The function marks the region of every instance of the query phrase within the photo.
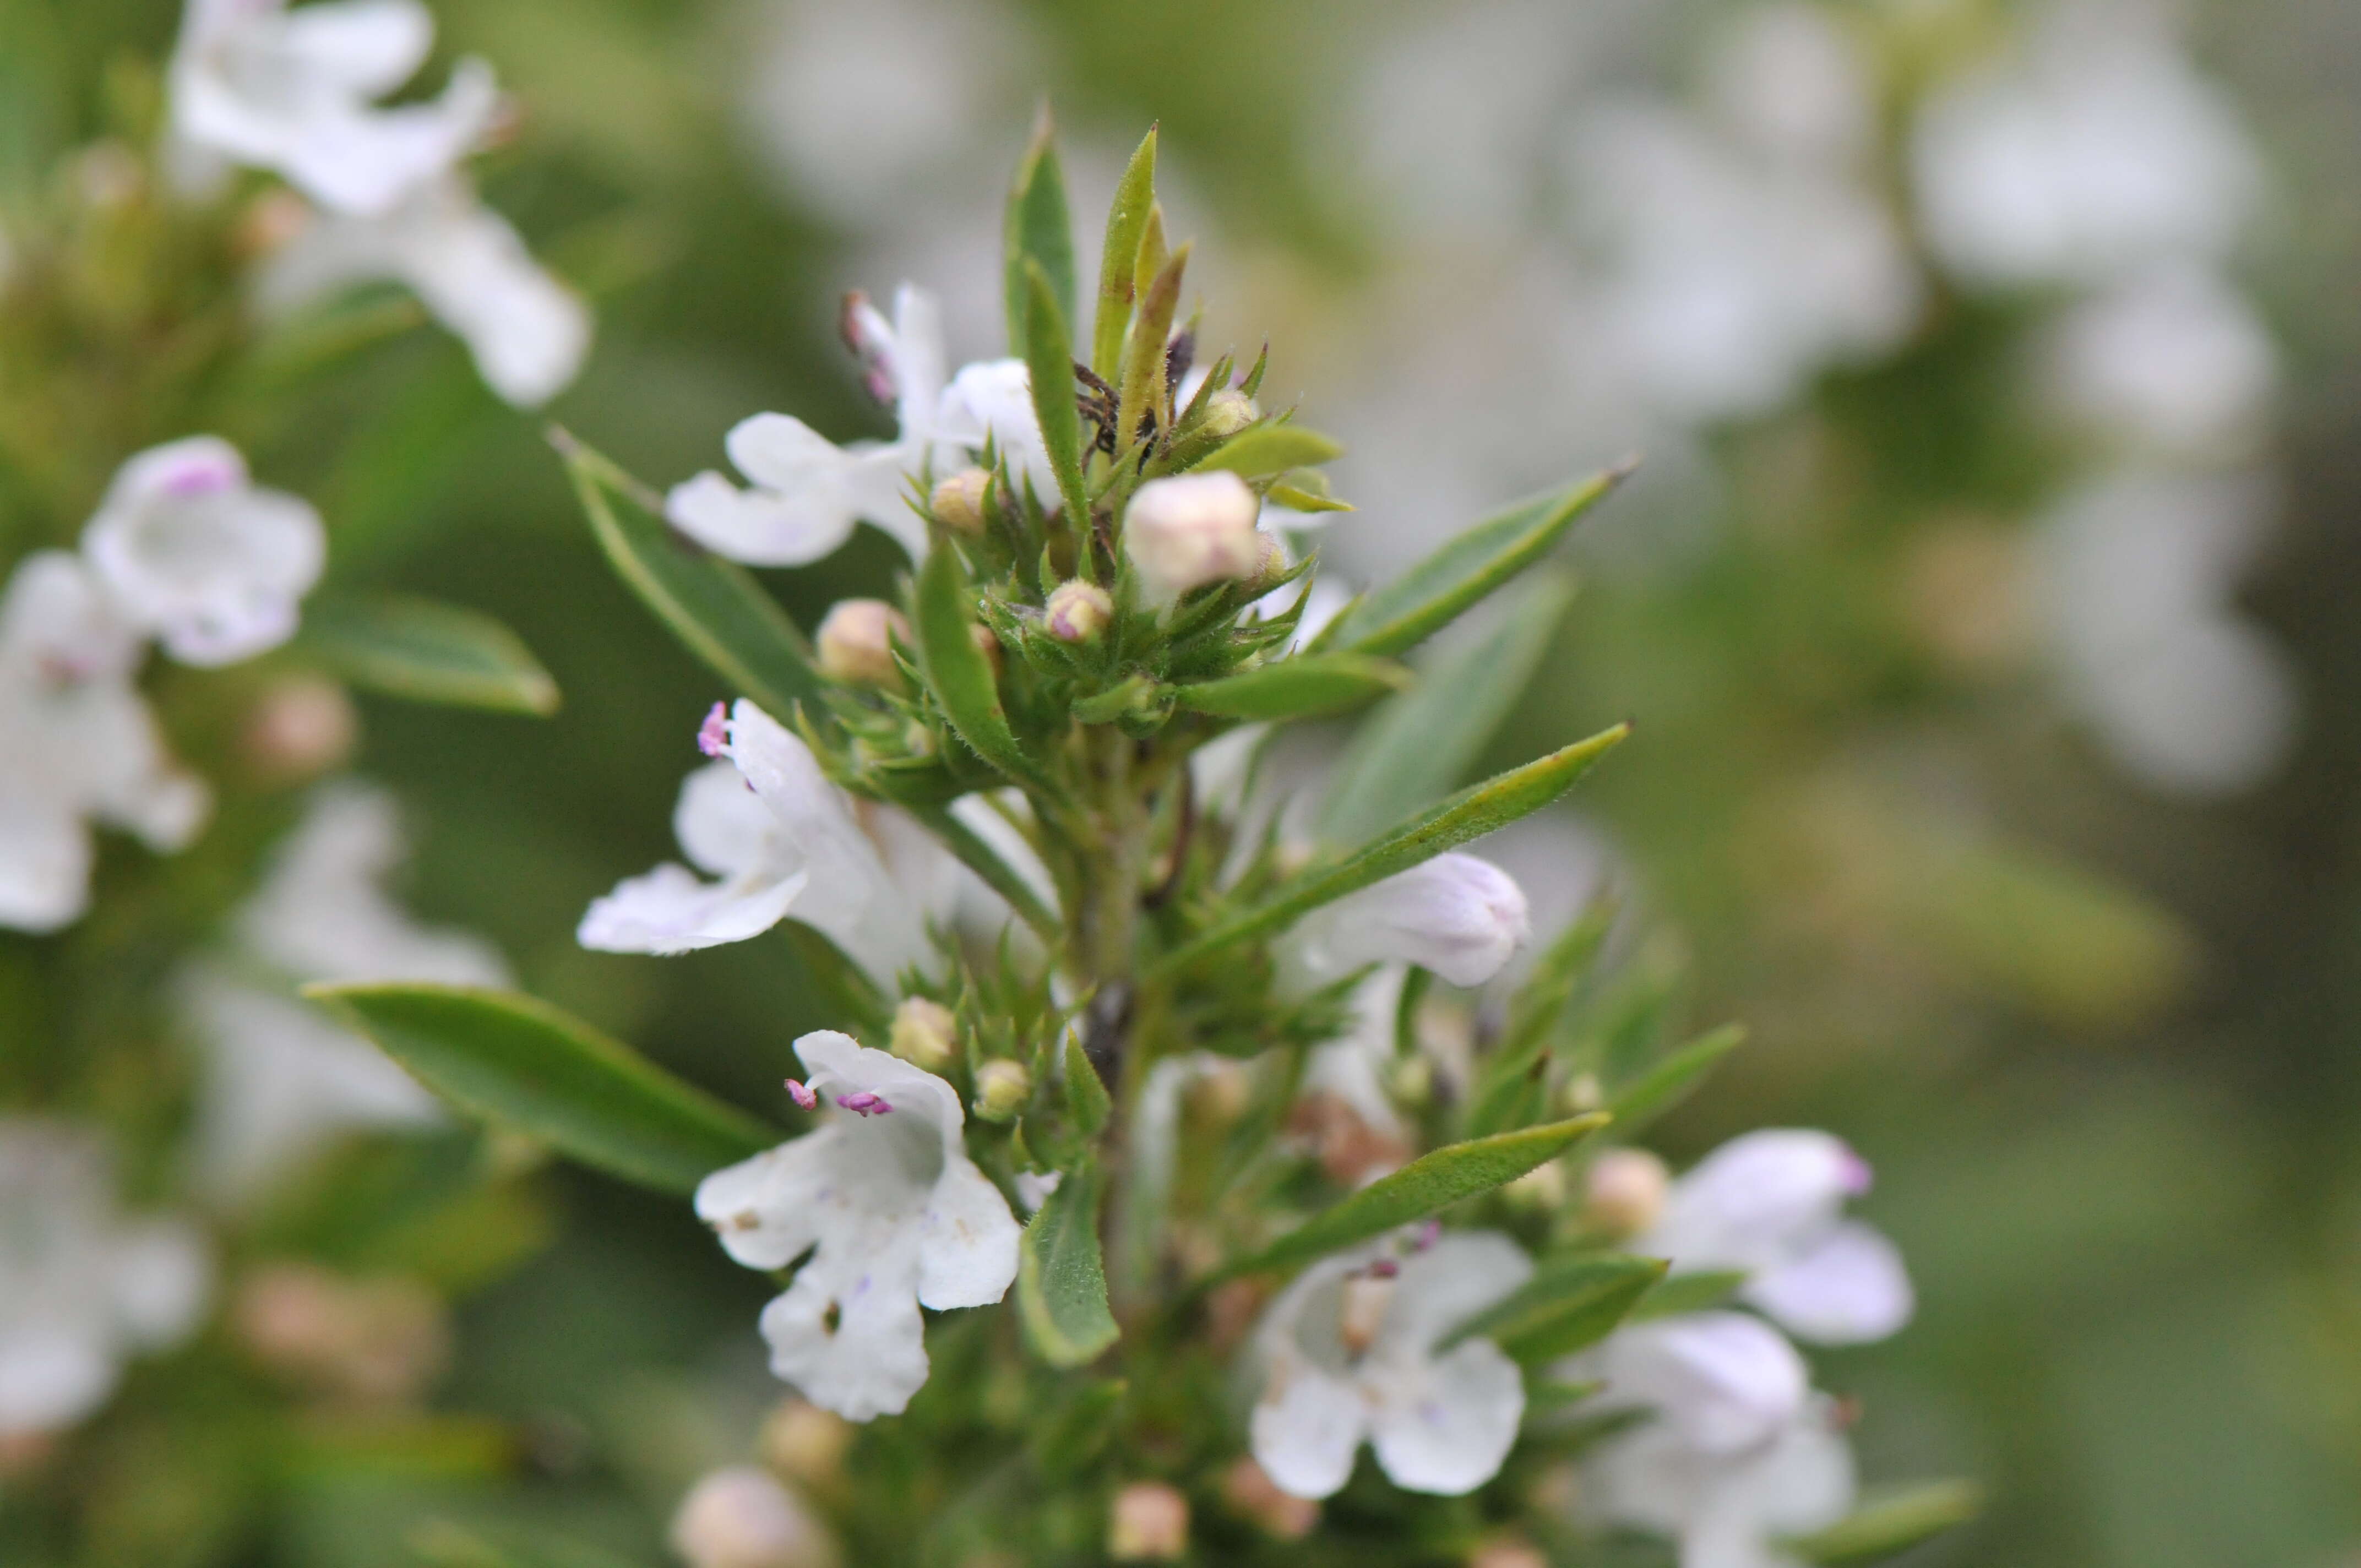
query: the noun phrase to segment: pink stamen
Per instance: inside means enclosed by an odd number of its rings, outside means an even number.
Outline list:
[[[1430,1218],[1422,1223],[1411,1244],[1412,1253],[1423,1253],[1436,1245],[1442,1234],[1442,1227],[1439,1220]]]
[[[890,330],[863,292],[856,291],[845,295],[840,323],[843,341],[861,362],[864,388],[876,401],[890,405],[897,400],[892,356],[894,344]]]
[[[785,1080],[785,1086],[791,1099],[798,1108],[807,1112],[816,1110],[818,1103],[818,1097],[815,1091],[797,1080],[790,1077]]]
[[[1843,1191],[1853,1198],[1868,1194],[1873,1183],[1873,1172],[1871,1165],[1849,1147],[1842,1152],[1839,1168],[1839,1184]]]
[[[875,1092],[863,1091],[838,1097],[837,1103],[842,1108],[862,1116],[888,1113],[894,1109],[889,1103]]]
[[[726,704],[717,701],[704,719],[697,732],[697,742],[699,751],[709,758],[721,756],[728,740],[728,712]]]
[[[1398,1277],[1400,1271],[1400,1262],[1390,1258],[1379,1258],[1369,1264],[1364,1272],[1370,1277],[1382,1279],[1389,1279]]]

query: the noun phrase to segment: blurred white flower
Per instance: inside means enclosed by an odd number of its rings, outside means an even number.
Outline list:
[[[207,160],[224,160],[277,171],[321,205],[345,214],[384,214],[419,186],[445,173],[482,138],[499,108],[490,68],[478,60],[462,60],[437,101],[380,109],[372,102],[401,86],[426,59],[433,39],[433,17],[416,0],[335,0],[288,9],[285,0],[189,0],[169,75],[172,131],[192,173],[202,180]]]
[[[537,264],[511,224],[479,201],[466,177],[453,173],[418,184],[397,205],[364,214],[322,213],[272,255],[257,280],[257,300],[265,312],[286,313],[355,284],[393,280],[413,291],[429,312],[467,345],[480,374],[498,396],[516,407],[538,408],[573,381],[588,352],[593,332],[591,314],[580,297]]]
[[[1750,1313],[1706,1310],[1626,1324],[1598,1348],[1563,1364],[1567,1372],[1604,1383],[1601,1398],[1608,1408],[1649,1409],[1654,1421],[1675,1431],[1684,1446],[1710,1453],[1735,1453],[1761,1446],[1796,1417],[1809,1402],[1809,1372],[1798,1352],[1776,1330]]]
[[[672,1548],[690,1568],[832,1568],[840,1559],[835,1543],[813,1512],[767,1470],[758,1465],[738,1464],[708,1473],[693,1486],[675,1511],[668,1534]]]
[[[2053,396],[2065,411],[2132,446],[2177,462],[2236,457],[2253,447],[2262,433],[2277,379],[2277,356],[2270,335],[2246,298],[2202,264],[2169,261],[2135,272],[2070,311],[2049,329],[2048,369]]]
[[[741,699],[726,723],[716,711],[700,740],[710,755],[726,758],[692,773],[684,784],[673,822],[686,859],[719,880],[708,883],[686,867],[672,862],[623,883],[588,908],[577,934],[583,947],[609,951],[675,954],[752,938],[790,916],[819,931],[889,992],[905,968],[929,965],[935,958],[920,905],[893,873],[873,839],[862,831],[851,799],[828,780],[807,744],[750,702]]]
[[[2191,795],[2227,794],[2260,782],[2284,758],[2296,732],[2300,707],[2287,657],[2234,603],[2237,580],[2259,542],[2269,501],[2268,486],[2248,477],[2174,475],[2134,470],[2102,479],[2066,498],[2041,524],[2044,586],[2066,697],[2120,765],[2150,787]]]
[[[2060,5],[2040,24],[2022,54],[1971,71],[1933,96],[1919,114],[1911,148],[1916,199],[1929,242],[1941,260],[1963,280],[1986,286],[2094,280],[2176,256],[2216,259],[2228,250],[2255,203],[2260,181],[2257,158],[2231,104],[2192,67],[2160,12],[2148,5],[2099,0]]]
[[[897,291],[891,324],[858,294],[846,302],[845,335],[861,359],[871,391],[896,407],[897,437],[836,445],[793,416],[765,411],[741,422],[728,433],[725,449],[753,488],[741,489],[718,472],[706,471],[672,489],[666,514],[685,532],[721,554],[756,565],[801,565],[835,552],[862,520],[885,530],[914,560],[924,559],[928,529],[911,501],[934,469],[961,466],[990,439],[1007,455],[1011,472],[1033,477],[1038,492],[1052,495],[1024,365],[1010,359],[966,366],[948,384],[939,309],[931,294],[906,284]]]
[[[235,917],[232,955],[191,964],[180,980],[182,1006],[206,1056],[194,1150],[197,1179],[213,1198],[234,1204],[247,1201],[334,1136],[349,1130],[435,1125],[445,1119],[434,1098],[378,1048],[289,993],[292,986],[315,981],[407,981],[498,987],[511,983],[507,967],[493,946],[473,934],[420,927],[382,886],[406,853],[395,803],[380,789],[347,781],[319,789],[296,829],[275,851],[266,881]]]
[[[1470,1338],[1438,1354],[1436,1343],[1462,1322],[1521,1287],[1532,1272],[1530,1261],[1513,1241],[1492,1232],[1448,1232],[1405,1257],[1389,1243],[1327,1258],[1304,1272],[1268,1307],[1253,1343],[1264,1382],[1249,1424],[1253,1456],[1280,1490],[1301,1497],[1325,1497],[1344,1487],[1362,1442],[1371,1442],[1384,1473],[1406,1490],[1445,1495],[1469,1493],[1497,1474],[1517,1435],[1525,1395],[1518,1366],[1488,1339]]]
[[[1899,1253],[1881,1233],[1841,1213],[1846,1201],[1867,1191],[1872,1177],[1867,1164],[1838,1138],[1806,1129],[1763,1129],[1727,1142],[1674,1183],[1659,1222],[1628,1245],[1632,1253],[1670,1258],[1675,1274],[1730,1270],[1749,1275],[1739,1295],[1801,1339],[1824,1343],[1853,1343],[1885,1338],[1907,1322],[1916,1303]]]
[[[89,1415],[113,1392],[127,1357],[175,1343],[194,1327],[209,1289],[210,1266],[197,1233],[176,1221],[128,1219],[119,1212],[109,1163],[93,1135],[63,1123],[20,1116],[0,1119],[0,1439],[57,1431]]]
[[[178,850],[194,839],[210,809],[209,791],[173,762],[132,678],[141,655],[142,641],[81,557],[52,550],[20,561],[0,599],[0,927],[38,932],[61,929],[86,909],[93,850],[89,823],[93,820],[130,830],[159,853]]]
[[[1498,972],[1531,936],[1525,896],[1513,880],[1488,861],[1452,850],[1335,901],[1302,919],[1290,936],[1294,953],[1314,976],[1337,979],[1368,963],[1404,962],[1426,968],[1449,983],[1465,987],[1479,985]]]
[[[220,438],[198,435],[152,448],[129,459],[118,472],[82,535],[82,549],[112,598],[135,626],[155,634],[173,659],[193,665],[216,666],[242,661],[285,642],[298,626],[299,604],[324,568],[325,535],[316,510],[298,497],[252,485],[242,455]]]
[[[962,1141],[963,1108],[950,1083],[887,1053],[861,1047],[847,1035],[824,1030],[803,1036],[795,1046],[810,1076],[797,1090],[813,1103],[832,1103],[817,1130],[705,1179],[696,1196],[697,1213],[716,1231],[731,1257],[749,1267],[780,1270],[809,1250],[788,1289],[766,1307],[760,1321],[774,1373],[817,1404],[855,1421],[899,1412],[925,1381],[928,1365],[919,1310],[982,1306],[1001,1300],[1016,1275],[1019,1229],[1004,1196],[967,1157]]]

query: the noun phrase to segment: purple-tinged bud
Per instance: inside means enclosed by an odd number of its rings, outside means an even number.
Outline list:
[[[1112,619],[1114,608],[1111,597],[1097,586],[1076,579],[1064,582],[1050,593],[1045,610],[1045,622],[1053,638],[1073,645],[1095,641]]]
[[[794,1078],[785,1080],[785,1086],[792,1101],[799,1109],[808,1112],[817,1110],[818,1103],[818,1094],[805,1083]]]
[[[986,526],[985,500],[991,476],[982,467],[969,467],[940,480],[932,489],[928,506],[935,519],[955,532],[969,537],[981,536]]]
[[[1119,1562],[1179,1560],[1187,1552],[1191,1512],[1186,1497],[1173,1486],[1160,1482],[1137,1482],[1124,1486],[1115,1497],[1111,1511],[1107,1550],[1109,1557]]]
[[[257,774],[267,783],[277,784],[310,780],[332,770],[349,758],[358,738],[359,718],[342,685],[314,674],[292,674],[273,682],[265,689],[248,716],[241,738],[244,754]]]
[[[893,1106],[881,1096],[873,1091],[862,1091],[837,1097],[836,1102],[840,1107],[863,1117],[892,1113]]]
[[[846,685],[898,688],[903,677],[892,652],[895,640],[908,643],[912,635],[906,620],[892,606],[873,598],[840,600],[824,617],[815,639],[819,671],[830,679]]]
[[[708,712],[697,733],[697,743],[699,751],[708,758],[717,758],[722,754],[728,744],[729,716],[727,704],[717,700]]]

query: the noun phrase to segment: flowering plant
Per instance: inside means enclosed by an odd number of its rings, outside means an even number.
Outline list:
[[[844,333],[897,436],[841,447],[788,415],[760,413],[729,433],[731,465],[660,494],[556,431],[598,543],[623,579],[735,695],[705,716],[674,821],[684,860],[625,880],[582,917],[584,946],[664,955],[785,933],[844,1025],[796,1040],[798,1069],[771,1106],[729,1105],[537,999],[478,986],[368,981],[307,990],[452,1104],[613,1174],[689,1199],[731,1259],[779,1281],[757,1324],[774,1374],[795,1389],[763,1467],[717,1471],[683,1506],[674,1543],[697,1568],[856,1560],[970,1564],[1166,1559],[1519,1563],[1571,1560],[1616,1526],[1675,1537],[1690,1568],[1882,1556],[1960,1517],[1955,1486],[1859,1503],[1840,1424],[1786,1338],[1871,1340],[1907,1319],[1911,1292],[1891,1245],[1839,1213],[1868,1168],[1827,1135],[1778,1131],[1740,1140],[1677,1183],[1628,1140],[1738,1043],[1734,1030],[1669,1040],[1660,1003],[1618,980],[1606,903],[1538,938],[1516,879],[1462,848],[1553,803],[1627,735],[1620,725],[1455,793],[1566,603],[1543,559],[1620,473],[1550,491],[1475,526],[1384,587],[1337,596],[1301,546],[1338,502],[1318,471],[1339,447],[1264,400],[1268,356],[1202,357],[1155,190],[1152,131],[1117,189],[1084,339],[1060,163],[1045,132],[1028,151],[1009,197],[1005,290],[1012,356],[949,372],[932,301],[905,289],[888,317],[854,295]],[[840,601],[807,640],[744,567],[818,560],[865,521],[901,543],[912,565],[895,598]],[[1367,712],[1331,767],[1295,767],[1288,738]],[[1478,621],[1449,660],[1405,661],[1465,616]]]

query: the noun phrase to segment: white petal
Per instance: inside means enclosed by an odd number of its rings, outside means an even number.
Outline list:
[[[1382,1328],[1382,1344],[1422,1351],[1462,1322],[1510,1294],[1531,1278],[1534,1267],[1524,1251],[1510,1237],[1493,1232],[1445,1231],[1427,1249],[1401,1260],[1392,1299]]]
[[[1465,853],[1448,852],[1340,899],[1304,922],[1298,938],[1315,972],[1339,976],[1370,962],[1403,961],[1427,968],[1453,985],[1474,986],[1495,975],[1530,935],[1526,900],[1511,878],[1488,862]]]
[[[851,455],[796,417],[767,411],[749,417],[732,427],[725,439],[725,448],[735,466],[757,486],[793,496],[806,491],[838,491]]]
[[[773,879],[707,883],[682,865],[667,862],[642,876],[623,881],[608,895],[593,902],[577,929],[579,945],[595,950],[671,955],[746,939],[766,931],[785,917],[807,884],[808,874],[801,872]]]
[[[1808,1392],[1808,1373],[1797,1353],[1775,1330],[1748,1314],[1724,1311],[1689,1314],[1632,1325],[1610,1337],[1598,1359],[1609,1398],[1618,1406],[1653,1409],[1688,1445],[1708,1453],[1730,1453],[1761,1443],[1802,1410]]]
[[[47,666],[82,680],[128,681],[144,652],[140,633],[108,598],[95,575],[79,554],[47,549],[24,556],[9,577],[5,596],[0,598],[0,660],[26,668]]]
[[[456,183],[401,220],[419,226],[402,248],[407,263],[400,271],[434,314],[466,342],[486,383],[511,406],[538,408],[573,380],[588,351],[592,334],[591,316],[583,302],[536,262],[515,230],[502,216],[476,202],[472,191]]]
[[[1368,1426],[1360,1393],[1348,1382],[1328,1376],[1297,1358],[1268,1389],[1250,1418],[1250,1444],[1255,1459],[1279,1489],[1299,1497],[1323,1498],[1339,1491],[1349,1478],[1356,1452]]]
[[[1790,1263],[1752,1277],[1741,1296],[1800,1339],[1825,1344],[1869,1343],[1887,1337],[1907,1323],[1915,1309],[1914,1292],[1898,1250],[1887,1237],[1862,1223],[1839,1223],[1808,1251]]]
[[[667,519],[699,543],[732,560],[758,565],[800,565],[823,558],[840,547],[851,533],[856,521],[837,493],[785,494],[767,490],[741,490],[719,474],[707,471],[674,488],[665,499]]]
[[[445,93],[434,101],[377,111],[360,104],[329,106],[271,128],[269,143],[229,149],[250,161],[275,168],[306,194],[335,212],[369,215],[389,213],[406,197],[448,173],[485,137],[499,111],[499,95],[492,71],[483,61],[470,59],[460,60]]]
[[[730,1257],[748,1267],[769,1269],[784,1267],[819,1239],[825,1190],[837,1177],[831,1161],[842,1136],[839,1128],[825,1126],[706,1177],[697,1188],[694,1202],[697,1216],[715,1231]]]
[[[1664,1219],[1653,1232],[1633,1244],[1634,1252],[1670,1257],[1677,1271],[1764,1268],[1784,1263],[1832,1225],[1847,1198],[1867,1189],[1867,1168],[1841,1140],[1823,1132],[1802,1129],[1765,1129],[1741,1135],[1721,1146],[1674,1184]]]
[[[88,831],[72,813],[25,805],[0,805],[0,927],[39,934],[59,930],[77,920],[86,908],[93,847]]]
[[[70,1425],[98,1407],[113,1389],[119,1373],[98,1324],[37,1324],[0,1333],[0,1437],[51,1431]]]
[[[710,874],[726,877],[752,873],[778,852],[774,843],[778,823],[766,804],[752,788],[733,762],[719,759],[689,774],[684,781],[674,813],[673,828],[684,853],[693,864]]]
[[[279,22],[280,36],[289,55],[307,71],[365,97],[381,96],[401,86],[423,64],[432,45],[434,26],[430,13],[415,0],[317,0],[285,13]]]
[[[155,1222],[126,1229],[115,1243],[113,1263],[115,1315],[131,1344],[142,1348],[162,1348],[181,1341],[195,1325],[211,1284],[211,1265],[198,1234],[190,1226],[170,1222]]]
[[[1420,1366],[1420,1377],[1379,1380],[1373,1368],[1362,1381],[1379,1397],[1371,1437],[1380,1465],[1400,1487],[1423,1493],[1461,1496],[1496,1475],[1515,1441],[1526,1402],[1521,1375],[1515,1363],[1488,1340],[1466,1340],[1444,1356]]]
[[[875,1254],[838,1260],[823,1252],[805,1266],[786,1293],[774,1299],[761,1315],[760,1329],[771,1348],[774,1374],[796,1386],[809,1400],[851,1420],[865,1421],[882,1414],[899,1414],[925,1381],[928,1368],[920,1311],[910,1277],[915,1263],[906,1247],[889,1245]]]
[[[906,283],[897,289],[895,300],[894,376],[896,387],[897,411],[904,438],[924,441],[938,416],[947,374],[947,360],[939,302],[929,292]]]
[[[837,1031],[816,1031],[798,1037],[794,1047],[808,1070],[810,1086],[825,1094],[875,1092],[895,1107],[892,1115],[922,1119],[939,1141],[944,1158],[963,1157],[961,1135],[965,1113],[958,1093],[948,1081],[885,1051],[862,1047],[851,1036]]]
[[[1020,1230],[1003,1194],[971,1161],[961,1156],[950,1159],[929,1198],[920,1230],[918,1298],[922,1305],[938,1310],[987,1305],[1002,1299],[1017,1274]]]

